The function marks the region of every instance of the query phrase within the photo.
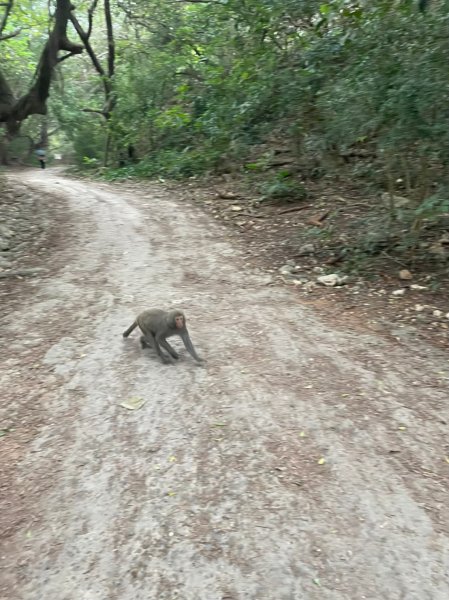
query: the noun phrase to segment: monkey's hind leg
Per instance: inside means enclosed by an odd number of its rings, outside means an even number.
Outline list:
[[[130,333],[138,326],[137,321],[134,321],[128,329],[123,333],[123,337],[126,338],[130,335]]]
[[[150,335],[142,335],[140,338],[140,342],[141,346],[144,350],[146,348],[150,348],[154,349],[154,335],[153,337],[151,333]]]
[[[160,340],[160,344],[168,353],[170,355],[175,359],[179,359],[179,355],[174,349],[168,342],[167,340]]]
[[[163,352],[162,352],[160,344],[165,342],[165,339],[159,339],[156,337],[154,337],[154,348],[156,351],[161,361],[165,364],[174,364],[174,358],[169,354],[167,355]]]

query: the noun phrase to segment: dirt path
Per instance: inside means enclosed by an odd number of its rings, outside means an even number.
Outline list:
[[[422,346],[411,350],[369,335],[327,329],[310,309],[300,306],[291,291],[271,285],[266,276],[246,268],[238,249],[230,244],[223,229],[199,212],[179,204],[154,185],[142,196],[113,186],[70,180],[35,170],[23,174],[22,180],[37,191],[63,195],[68,208],[64,245],[54,254],[55,269],[44,277],[14,284],[13,310],[4,315],[0,383],[5,392],[0,424],[25,407],[39,419],[24,455],[19,442],[26,426],[19,422],[0,441],[0,448],[16,449],[15,479],[0,510],[11,526],[4,530],[0,559],[0,598],[7,600],[397,600],[447,600],[449,596],[449,393],[448,359]],[[138,309],[175,304],[185,308],[197,350],[209,360],[203,369],[184,355],[176,366],[165,366],[139,348],[137,334],[125,341],[120,337]],[[148,401],[134,413],[118,406],[125,399],[137,396]]]

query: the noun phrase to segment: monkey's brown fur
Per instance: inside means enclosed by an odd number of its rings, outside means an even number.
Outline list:
[[[159,309],[149,309],[140,313],[135,320],[123,334],[123,338],[127,338],[136,327],[139,327],[143,334],[140,339],[142,347],[151,347],[155,349],[159,357],[163,363],[174,363],[174,359],[180,358],[178,354],[167,341],[167,338],[175,335],[179,335],[183,341],[187,350],[197,362],[203,362],[196,352],[191,341],[186,325],[186,321],[184,313],[179,310],[166,311]],[[169,356],[162,352],[161,347],[165,349]]]

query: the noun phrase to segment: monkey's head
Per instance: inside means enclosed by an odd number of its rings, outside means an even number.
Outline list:
[[[184,313],[181,311],[177,310],[175,311],[171,311],[170,316],[170,324],[172,328],[177,329],[181,329],[185,328],[186,323]]]

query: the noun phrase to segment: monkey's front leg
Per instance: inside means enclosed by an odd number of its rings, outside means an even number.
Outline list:
[[[164,364],[174,364],[174,358],[169,354],[168,356],[163,353],[160,346],[166,344],[166,340],[162,338],[156,338],[155,336],[154,341],[154,347],[159,357]]]
[[[185,333],[181,335],[181,337],[187,350],[191,355],[197,362],[201,363],[206,362],[202,358],[198,356],[192,343],[189,335],[187,331]]]

